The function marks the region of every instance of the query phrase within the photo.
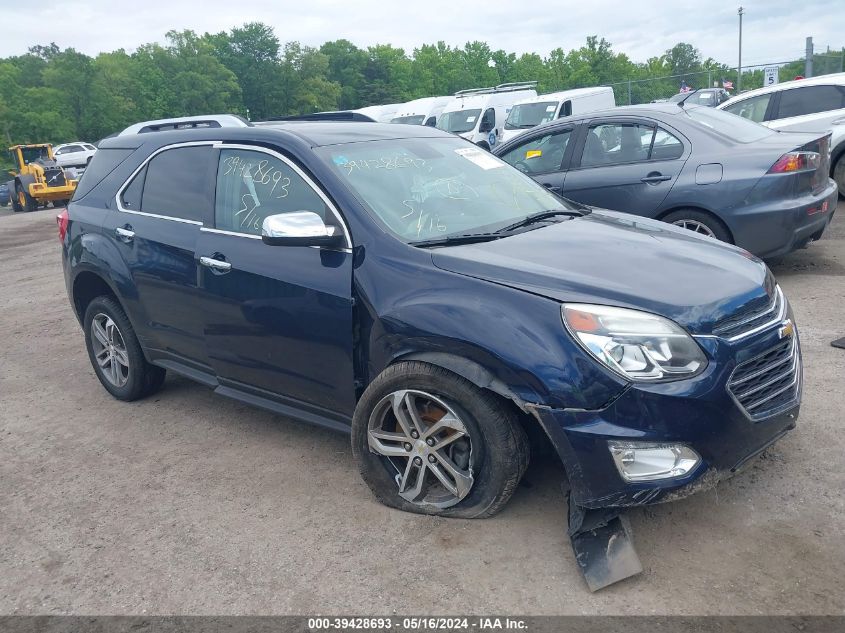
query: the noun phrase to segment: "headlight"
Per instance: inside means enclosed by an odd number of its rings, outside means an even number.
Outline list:
[[[626,378],[637,381],[655,381],[687,378],[698,373],[706,367],[707,361],[701,349],[688,333],[675,323],[657,315],[630,309],[586,304],[563,304],[562,317],[565,325],[581,345],[592,355],[610,368]]]

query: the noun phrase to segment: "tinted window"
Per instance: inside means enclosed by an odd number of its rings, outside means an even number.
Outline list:
[[[571,100],[566,100],[563,105],[560,112],[559,117],[564,117],[572,115],[572,104]]]
[[[202,221],[211,202],[214,150],[209,146],[175,148],[165,151],[152,158],[147,167],[141,203],[141,211],[177,218],[198,221]],[[95,156],[94,161],[100,155],[99,151]]]
[[[431,116],[426,120],[424,125],[430,127],[435,127],[437,121],[435,116]]]
[[[688,108],[684,110],[686,115],[697,124],[737,142],[748,143],[756,141],[776,133],[767,127],[716,109],[700,107]]]
[[[565,150],[572,134],[572,130],[568,129],[545,135],[522,144],[501,156],[502,160],[512,165],[524,173],[535,174],[556,171],[560,169]]]
[[[262,152],[246,150],[225,149],[221,151],[217,174],[217,189],[215,211],[215,227],[219,229],[256,235],[260,235],[263,221],[267,216],[295,211],[310,211],[318,213],[328,224],[333,224],[333,218],[322,199],[312,187],[287,164],[275,157]]]
[[[723,110],[730,113],[758,123],[762,122],[772,96],[772,92],[761,95],[745,99],[725,107]]]
[[[146,173],[146,167],[135,176],[130,184],[123,192],[121,196],[121,202],[125,208],[133,210],[140,210],[141,206],[141,199],[143,190],[144,180]]]
[[[88,167],[85,170],[80,180],[73,196],[73,200],[79,200],[97,185],[134,151],[130,149],[101,149],[95,153]]]
[[[834,110],[845,107],[842,90],[836,86],[806,86],[808,87],[795,88],[781,92],[777,118],[784,118]]]
[[[495,126],[495,109],[490,108],[485,111],[482,120],[480,124],[479,131],[483,132],[492,130]]]
[[[461,110],[443,113],[437,123],[436,128],[457,134],[467,132],[474,129],[477,123],[477,120],[481,113],[481,109],[471,109],[467,110]]]
[[[589,127],[581,164],[584,167],[601,165],[627,163],[648,160],[654,130],[651,126],[629,123],[609,123],[607,124],[594,124]]]

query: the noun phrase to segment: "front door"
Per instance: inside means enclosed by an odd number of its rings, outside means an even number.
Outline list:
[[[580,161],[576,159],[567,174],[563,191],[565,197],[593,206],[648,216],[655,214],[676,181],[689,154],[688,146],[679,136],[649,121],[607,121],[590,122],[579,148]]]
[[[269,246],[260,239],[262,220],[269,215],[295,211],[312,211],[321,215],[326,223],[340,227],[342,220],[324,194],[288,158],[261,148],[223,145],[220,151],[216,180],[216,200],[213,227],[202,227],[197,248],[197,269],[204,300],[204,333],[210,362],[222,384],[294,405],[351,417],[355,404],[353,361],[352,256],[350,248],[335,249],[294,246]]]
[[[563,169],[571,153],[571,142],[574,136],[572,125],[562,128],[557,128],[544,134],[536,134],[526,133],[526,139],[511,150],[501,155],[500,158],[531,177],[554,193],[561,195],[566,174]]]

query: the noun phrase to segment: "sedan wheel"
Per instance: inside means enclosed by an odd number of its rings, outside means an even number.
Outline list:
[[[674,225],[711,237],[716,237],[715,233],[705,224],[695,220],[681,219],[673,222]]]
[[[107,314],[99,313],[93,317],[92,326],[92,344],[95,358],[101,369],[104,377],[115,387],[123,387],[129,379],[129,361],[126,347],[123,337],[114,321]]]
[[[457,504],[468,495],[473,486],[472,447],[468,431],[458,414],[443,400],[423,391],[409,390],[398,390],[384,397],[376,406],[370,418],[368,429],[368,445],[372,451],[385,457],[396,471],[395,480],[399,495],[412,504],[444,508]]]

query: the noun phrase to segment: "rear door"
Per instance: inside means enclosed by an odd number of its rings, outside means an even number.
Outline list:
[[[118,208],[108,215],[104,228],[105,233],[111,236],[132,278],[126,280],[125,300],[131,303],[127,310],[136,317],[134,324],[144,344],[153,354],[207,370],[207,359],[195,263],[195,249],[201,226],[213,216],[213,204],[216,151],[210,143],[175,146],[155,153],[130,179],[118,193]]]
[[[845,86],[833,85],[814,85],[794,88],[778,92],[776,101],[767,116],[770,120],[765,123],[773,129],[792,131],[801,131],[823,133],[830,130],[836,120],[845,119]]]
[[[348,233],[336,208],[299,166],[287,156],[260,147],[222,144],[216,174],[216,200],[213,225],[201,227],[197,251],[199,280],[205,306],[201,317],[210,362],[221,384],[288,403],[300,409],[309,406],[324,416],[326,411],[350,417],[355,405],[353,362],[352,257]],[[265,216],[294,211],[313,211],[347,235],[346,247],[269,246],[261,241],[261,228]]]
[[[690,142],[676,131],[648,119],[608,119],[592,119],[585,124],[586,132],[582,134],[575,149],[572,164],[563,184],[563,195],[584,204],[648,216],[656,212],[676,181],[690,152]]]

